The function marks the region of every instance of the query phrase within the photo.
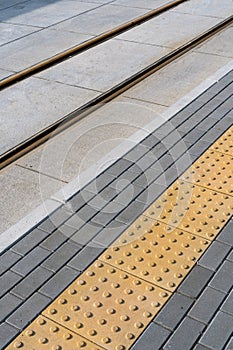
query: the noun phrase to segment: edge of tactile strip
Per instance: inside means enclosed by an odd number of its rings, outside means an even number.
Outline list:
[[[233,126],[232,126],[209,148],[215,151],[223,153],[229,155],[233,156]]]
[[[86,338],[92,341],[96,344],[107,349],[121,350],[128,349],[134,342],[169,298],[171,293],[111,266],[107,264],[97,260],[50,305],[42,314],[51,319],[57,323]]]
[[[181,177],[181,179],[191,182],[197,185],[205,187],[215,191],[223,193],[227,195],[233,196],[233,158],[233,154],[232,156],[225,153],[216,152],[211,149],[207,151],[186,171]]]
[[[39,350],[43,349],[48,350],[57,350],[68,349],[73,350],[77,349],[92,350],[102,350],[104,349],[92,343],[80,336],[63,327],[43,316],[39,316],[27,329],[20,334],[11,345],[6,348],[9,350],[23,349],[32,350]]]

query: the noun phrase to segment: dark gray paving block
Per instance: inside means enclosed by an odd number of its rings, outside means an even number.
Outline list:
[[[101,231],[94,237],[93,242],[96,243],[100,244],[105,247],[109,247],[112,242],[119,237],[119,236],[122,232],[126,230],[127,227],[128,226],[123,223],[114,220],[111,222]]]
[[[9,290],[18,282],[19,282],[22,278],[23,277],[17,274],[12,271],[9,270],[0,277],[0,297],[6,293]]]
[[[40,246],[50,251],[54,251],[55,250],[62,244],[67,240],[67,237],[58,230],[57,230],[54,232],[47,238],[42,242]]]
[[[55,223],[51,221],[49,217],[45,219],[38,227],[40,229],[48,233],[52,233],[53,232],[57,229],[57,225],[55,225]]]
[[[182,295],[178,293],[176,293],[172,295],[172,296],[162,309],[154,319],[154,322],[158,323],[169,329],[174,330],[184,317],[193,303],[192,299],[186,296]]]
[[[107,187],[99,193],[103,200],[105,200],[107,202],[111,201],[111,200],[117,196],[117,191],[113,188],[109,186]]]
[[[210,129],[218,122],[215,117],[210,116],[206,118],[199,124],[198,123],[197,129],[202,130],[208,131]]]
[[[128,153],[124,158],[120,159],[115,163],[107,169],[108,173],[109,173],[116,177],[118,176],[130,167],[133,163],[130,159],[130,155],[133,155],[133,153],[138,153],[134,150],[136,149],[134,149]],[[137,149],[138,150],[140,147],[137,148]]]
[[[20,330],[21,330],[35,318],[50,302],[51,304],[51,299],[45,296],[38,293],[36,293],[33,295],[10,316],[7,320],[7,322]]]
[[[115,202],[123,205],[124,206],[128,206],[144,189],[141,187],[136,185],[135,182],[134,182],[126,188],[114,198],[113,202]]]
[[[152,168],[160,169],[159,168],[162,170],[166,170],[169,167],[174,163],[174,159],[169,153],[164,155],[159,159],[159,160],[152,165]]]
[[[205,107],[210,108],[208,109],[213,110],[215,109],[222,104],[223,101],[217,97],[219,96],[217,95],[206,103]]]
[[[194,267],[182,283],[178,289],[179,292],[188,296],[192,298],[197,298],[200,293],[202,290],[206,285],[210,279],[214,272],[210,270],[200,266],[194,266]]]
[[[89,191],[85,190],[79,192],[70,199],[66,204],[67,208],[73,211],[73,212],[77,212],[80,209],[87,203],[88,203],[90,199],[94,197],[95,194]]]
[[[149,326],[136,342],[131,348],[131,350],[159,350],[170,334],[170,331],[164,328],[163,327],[153,323],[152,322]]]
[[[157,143],[158,144],[163,136],[159,135],[152,134],[147,137],[140,143],[141,145],[146,147],[150,149],[154,147]]]
[[[133,183],[133,185],[136,184],[136,185],[141,187],[146,188],[154,181],[158,178],[163,171],[161,168],[160,164],[158,162],[157,167],[149,168],[138,177]]]
[[[16,328],[7,323],[4,323],[0,324],[0,347],[1,349],[5,349],[5,348],[10,342],[19,332]]]
[[[197,129],[198,128],[196,128],[192,130],[184,137],[184,141],[192,143],[196,142],[196,141],[202,137],[205,132],[205,131]]]
[[[226,115],[223,119],[219,120],[217,124],[215,125],[216,129],[223,133],[226,130],[230,127],[232,126],[232,118],[227,116]]]
[[[192,349],[195,350],[210,350],[210,348],[208,348],[200,344],[198,344]]]
[[[147,169],[152,166],[155,161],[156,161],[156,156],[155,158],[154,154],[149,151],[148,153],[147,153],[134,164],[130,169],[131,172],[134,172],[138,174],[138,175],[140,174]]]
[[[181,140],[184,135],[185,134],[181,131],[177,129],[174,130],[174,131],[169,134],[165,137],[163,137],[165,138],[161,141],[165,144],[173,145],[179,141]]]
[[[216,290],[209,287],[207,287],[200,296],[193,306],[189,313],[190,316],[206,324],[208,324],[211,319],[217,311],[226,296],[226,294]]]
[[[126,224],[128,224],[135,220],[145,209],[146,207],[144,203],[134,201],[130,204],[129,204],[127,208],[122,211],[122,213],[116,217],[117,221],[120,221]]]
[[[198,111],[199,109],[213,97],[213,95],[210,96],[206,94],[208,93],[203,93],[195,99],[185,107],[187,109],[194,112]]]
[[[213,85],[208,89],[209,92],[215,95],[217,95],[221,90],[225,89],[227,84],[230,82],[226,82],[228,83],[226,84],[224,80],[226,79],[222,78],[221,79],[221,80]]]
[[[131,183],[138,177],[138,174],[134,172],[129,171],[125,171],[125,172],[115,179],[109,186],[119,191],[121,191]]]
[[[197,155],[199,157],[203,153],[210,147],[210,143],[205,141],[201,139],[199,139],[196,143],[189,148],[188,151],[190,154]]]
[[[203,135],[202,140],[205,141],[212,143],[213,143],[217,140],[216,139],[220,137],[222,133],[222,132],[218,130],[220,129],[214,128],[213,128],[207,132],[207,133]]]
[[[95,196],[89,203],[89,205],[90,205],[99,210],[100,210],[107,205],[108,201],[107,203],[106,200],[102,198],[103,197],[99,194]]]
[[[160,185],[168,187],[179,177],[182,172],[180,168],[179,170],[176,166],[171,166],[161,175],[157,178],[155,182]]]
[[[135,200],[143,203],[146,205],[148,205],[152,203],[165,191],[166,187],[166,186],[155,183],[152,183],[149,187],[142,192]]]
[[[201,266],[208,268],[208,269],[216,271],[219,266],[220,266],[224,259],[230,251],[231,247],[223,243],[214,240],[202,257],[201,258],[198,263]]]
[[[228,340],[232,333],[233,317],[233,316],[222,312],[218,312],[217,314],[207,328],[207,329],[202,337],[199,342],[199,343],[204,344],[203,345],[215,350],[220,350],[224,348],[224,346]]]
[[[75,231],[76,231],[82,227],[85,223],[85,222],[81,216],[80,218],[79,212],[74,214],[66,221],[66,225],[67,225],[75,229]],[[94,198],[96,198],[95,196]]]
[[[0,323],[5,320],[6,317],[10,314],[23,302],[22,299],[19,298],[9,293],[7,293],[4,297],[0,299]]]
[[[174,115],[170,121],[171,124],[172,122],[173,127],[176,128],[180,126],[181,124],[191,117],[194,112],[193,108],[188,109],[190,108],[185,107],[185,108],[180,111],[175,115]]]
[[[211,117],[217,119],[215,120],[220,120],[226,116],[230,115],[229,114],[229,107],[223,103],[222,105],[221,105],[215,110],[211,113]]]
[[[186,317],[179,326],[169,339],[167,343],[166,343],[162,349],[167,350],[188,349],[192,349],[192,348],[202,333],[205,326],[205,325],[195,320],[188,317]]]
[[[173,122],[178,119],[178,115],[179,117],[182,113],[182,111],[177,114],[169,121],[168,121],[163,124],[158,128],[156,130],[153,134],[156,136],[162,135],[165,136],[167,135],[175,129]],[[186,111],[185,113],[185,117],[187,115]]]
[[[39,291],[41,293],[53,299],[59,295],[64,289],[68,287],[68,286],[73,280],[79,276],[80,272],[71,268],[66,266],[67,267],[64,267],[58,272],[44,285],[42,287]]]
[[[117,172],[115,171],[114,175],[118,176],[120,174],[131,166],[143,156],[148,152],[148,148],[144,145],[141,145],[140,143],[137,145],[131,150],[126,154],[122,160],[127,161],[126,165],[127,166],[123,165],[119,168],[119,170],[122,169],[122,170]]]
[[[111,167],[102,173],[96,178],[88,184],[85,188],[85,190],[96,194],[100,192],[101,191],[114,180],[115,176],[115,174],[113,174],[108,170],[112,168]]]
[[[0,275],[1,275],[5,272],[21,258],[21,256],[17,254],[10,250],[9,250],[4,253],[4,254],[0,256]]]
[[[172,159],[176,159],[183,155],[184,153],[188,151],[192,144],[189,142],[187,142],[183,139],[178,142],[172,147],[168,150],[169,154],[174,158]]]
[[[43,241],[48,235],[47,233],[41,230],[36,228],[21,239],[10,249],[19,254],[24,255]]]
[[[91,240],[95,237],[94,236],[103,228],[101,226],[91,222],[90,222],[86,224],[72,236],[71,236],[70,240],[82,246],[86,244]]]
[[[233,262],[233,249],[232,252],[228,255],[227,260],[230,260],[228,261]]]
[[[222,78],[220,79],[221,87],[224,83],[225,87],[226,85],[231,83],[233,78],[232,75],[232,71],[230,72]]]
[[[233,246],[233,220],[230,220],[224,227],[221,231],[219,235],[217,236],[217,240],[230,245],[231,246]]]
[[[50,215],[49,217],[51,221],[54,225],[58,227],[59,226],[65,222],[72,214],[68,209],[67,211],[67,207],[63,206],[62,206]]]
[[[229,261],[224,261],[224,262],[216,273],[213,278],[210,282],[210,286],[214,288],[223,292],[228,293],[230,290],[232,286],[233,276],[233,263]]]
[[[98,258],[98,256],[102,253],[105,248],[101,245],[96,244],[92,243],[90,243],[82,249],[67,265],[77,270],[82,271],[86,269],[94,260]]]
[[[113,201],[114,202],[111,202],[100,212],[92,219],[92,223],[93,222],[100,225],[105,226],[113,220],[124,208],[124,206],[120,204]]]
[[[81,250],[82,246],[71,242],[63,244],[54,254],[53,254],[47,259],[45,260],[41,266],[54,272],[58,271],[61,267],[67,263],[71,258]]]
[[[233,87],[233,83],[232,83],[228,85],[225,89],[221,90],[222,91],[218,93],[217,98],[222,101],[224,102],[226,100],[232,95]]]
[[[171,146],[168,144],[164,144],[161,142],[160,142],[151,149],[150,148],[150,152],[154,153],[155,159],[159,159],[160,157],[166,153]]]
[[[23,276],[27,275],[30,272],[37,266],[41,264],[51,253],[51,252],[41,247],[37,247],[34,249],[22,259],[15,265],[13,266],[12,271],[13,271]]]
[[[83,222],[88,222],[92,217],[96,215],[99,211],[98,209],[94,208],[88,204],[86,205],[81,209],[77,212],[77,214]]]
[[[53,274],[52,272],[44,268],[40,267],[38,267],[26,277],[15,287],[11,290],[12,293],[21,298],[24,299],[28,298],[31,295],[36,292],[38,288],[48,280]]]
[[[224,349],[225,350],[233,350],[233,338],[232,336],[230,340]]]
[[[229,295],[221,307],[221,310],[232,315],[233,315],[233,289],[232,289]]]
[[[58,231],[62,233],[64,235],[69,238],[70,237],[77,231],[77,229],[73,227],[66,224],[63,224],[63,225],[59,227]]]

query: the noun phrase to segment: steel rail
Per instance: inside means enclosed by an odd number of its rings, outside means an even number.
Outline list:
[[[20,157],[66,129],[73,124],[101,107],[105,103],[110,101],[147,77],[162,68],[200,44],[233,23],[233,16],[231,16],[216,25],[168,54],[148,66],[102,94],[83,105],[49,126],[0,156],[0,169],[2,169]]]
[[[98,45],[103,42],[109,40],[115,36],[133,28],[134,27],[143,23],[184,2],[188,1],[190,0],[175,0],[145,14],[125,23],[99,35],[84,42],[68,49],[51,57],[40,62],[10,76],[1,80],[0,81],[0,91],[5,88],[10,86],[31,76],[70,58],[72,56],[74,56],[93,47]]]

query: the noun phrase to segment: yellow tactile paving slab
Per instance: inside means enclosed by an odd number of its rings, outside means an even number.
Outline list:
[[[30,325],[5,349],[10,350],[20,348],[34,350],[46,349],[57,350],[70,350],[82,348],[90,350],[104,349],[109,350],[128,350],[159,311],[195,264],[233,214],[233,201],[231,184],[233,145],[233,126],[219,138],[180,179],[176,181],[124,232],[100,258],[87,269]]]
[[[227,155],[223,153],[216,152],[212,150],[209,150],[202,155],[181,177],[184,180],[189,181],[198,185],[202,186],[233,196],[233,156]]]
[[[65,349],[74,350],[102,350],[104,349],[94,344],[89,341],[65,328],[50,320],[43,316],[39,316],[25,331],[23,331],[11,345],[6,348],[9,350],[14,350],[18,349],[29,350],[61,350]]]
[[[233,212],[233,198],[230,196],[198,186],[182,180],[176,180],[172,186],[161,195],[159,199],[154,202],[143,214],[153,219],[156,219],[170,225],[203,237],[207,239],[213,240],[225,224],[230,218]]]
[[[170,293],[162,289],[104,263],[100,261],[96,261],[65,291],[42,313],[47,317],[80,335],[107,349],[123,350],[128,349],[153,318],[156,314],[169,298]]]
[[[107,262],[116,267],[147,281],[169,290],[173,292],[189,272],[192,267],[202,254],[208,248],[210,241],[180,230],[169,227],[165,224],[145,218],[141,217],[116,241],[116,245],[108,249],[99,259]],[[140,223],[147,219],[147,231]],[[138,225],[143,227],[137,230]]]
[[[233,156],[233,126],[232,126],[210,147],[215,151],[218,151]]]

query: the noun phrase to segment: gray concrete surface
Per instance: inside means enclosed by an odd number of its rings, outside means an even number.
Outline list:
[[[158,6],[161,6],[170,2],[172,2],[169,0],[115,0],[113,3],[113,5],[122,6],[127,6],[131,7],[149,9],[153,9]]]
[[[136,27],[129,31],[119,35],[117,39],[130,41],[153,45],[166,46],[164,47],[176,48],[200,34],[206,30],[220,21],[220,19],[208,17],[203,17],[195,15],[175,13],[171,11],[171,10],[153,19],[144,23],[138,27]]]
[[[0,69],[0,80],[4,79],[5,78],[14,73],[15,72],[11,72],[6,70]]]
[[[41,28],[38,28],[34,26],[25,26],[16,24],[4,23],[0,23],[0,28],[1,34],[0,41],[0,45],[3,45],[7,43],[15,40],[28,35],[29,34],[37,31]],[[0,13],[1,15],[1,11]]]
[[[220,4],[218,0],[201,0],[203,1],[195,0],[190,0],[192,1],[188,1],[185,3],[180,5],[179,8],[173,9],[174,12],[187,13],[197,15],[215,17],[224,18],[229,16],[232,15],[232,11],[233,5],[231,0],[221,0],[221,6],[218,5]]]

